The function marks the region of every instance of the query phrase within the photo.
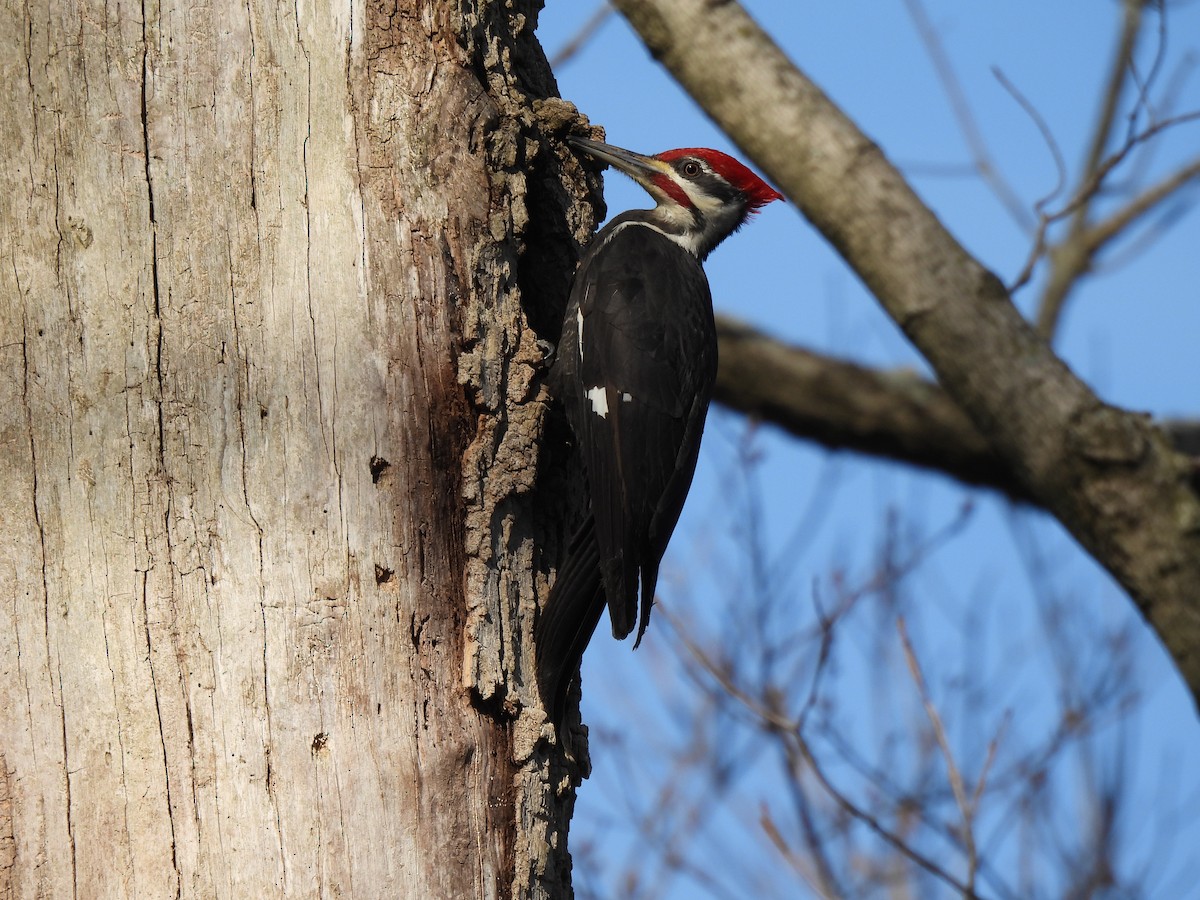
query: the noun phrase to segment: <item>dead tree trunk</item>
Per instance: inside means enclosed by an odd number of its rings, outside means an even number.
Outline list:
[[[530,674],[535,581],[543,584],[562,515],[534,491],[543,418],[535,330],[553,324],[590,211],[574,201],[548,136],[569,121],[532,34],[535,4],[424,2],[315,5],[144,2],[140,8],[88,0],[6,1],[2,9],[0,352],[0,897],[417,897],[550,896],[566,862],[560,828],[573,797],[548,745]]]

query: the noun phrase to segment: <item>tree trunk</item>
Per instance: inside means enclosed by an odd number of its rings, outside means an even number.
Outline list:
[[[544,726],[532,678],[531,616],[562,526],[560,504],[540,504],[534,488],[543,418],[535,327],[552,330],[579,243],[593,224],[545,137],[573,118],[561,104],[532,32],[537,13],[494,2],[325,5],[8,2],[0,9],[3,263],[0,267],[0,434],[0,897],[547,896],[563,877],[570,780]]]

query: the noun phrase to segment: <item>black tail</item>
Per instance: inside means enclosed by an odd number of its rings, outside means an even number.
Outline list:
[[[548,600],[535,629],[535,638],[539,689],[556,728],[560,726],[564,717],[569,687],[579,668],[581,659],[605,607],[605,598],[599,566],[599,551],[594,532],[593,521],[590,515],[572,537],[565,563],[559,570]]]

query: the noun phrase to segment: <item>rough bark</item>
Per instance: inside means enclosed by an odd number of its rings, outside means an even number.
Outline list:
[[[1195,697],[1200,697],[1200,500],[1190,486],[1191,466],[1144,417],[1102,403],[1018,314],[1000,281],[957,243],[879,150],[780,50],[734,1],[716,4],[703,0],[614,0],[652,52],[727,133],[770,175],[856,272],[933,367],[942,386],[970,418],[1011,472],[1127,590],[1164,642]]]
[[[534,329],[553,321],[578,242],[593,225],[543,136],[570,121],[571,109],[537,102],[555,90],[532,34],[536,4],[427,2],[326,5],[17,2],[0,6],[2,263],[0,273],[0,679],[0,897],[550,896],[568,866],[561,828],[574,794],[543,729],[531,677],[530,620],[535,594],[535,524],[552,550],[562,513],[534,492],[542,420]],[[538,204],[558,226],[532,233],[528,209]]]

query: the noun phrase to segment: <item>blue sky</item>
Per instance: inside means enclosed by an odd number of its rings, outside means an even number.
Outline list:
[[[966,500],[975,504],[966,526],[928,558],[905,588],[922,613],[913,620],[913,641],[923,659],[961,658],[964,620],[972,615],[987,628],[979,669],[1013,681],[995,689],[998,707],[1016,709],[1015,740],[1034,739],[1054,653],[1036,642],[1050,597],[1090,627],[1129,627],[1144,704],[1125,732],[1132,809],[1147,828],[1129,844],[1170,873],[1181,856],[1155,858],[1165,828],[1181,847],[1200,847],[1200,731],[1191,702],[1165,654],[1126,598],[1054,523],[985,494],[973,494],[940,477],[818,450],[718,411],[709,422],[696,484],[664,567],[662,595],[669,608],[719,645],[732,603],[752,603],[742,580],[748,503],[762,509],[764,551],[782,577],[783,609],[799,621],[811,614],[810,585],[829,585],[833,572],[868,572],[893,513],[903,533],[918,542],[954,521]],[[1006,281],[1021,269],[1031,241],[979,179],[961,174],[971,156],[902,0],[814,3],[757,1],[745,4],[790,55],[905,170],[916,189],[964,244]],[[1049,123],[1072,172],[1079,166],[1120,17],[1116,0],[981,4],[931,0],[926,6],[997,166],[1030,209],[1057,181],[1053,158],[1034,125],[992,73],[998,67]],[[1131,240],[1081,286],[1063,321],[1057,346],[1068,363],[1110,402],[1162,416],[1196,416],[1200,368],[1195,345],[1200,324],[1200,216],[1190,210],[1143,248]],[[717,307],[798,344],[875,365],[926,370],[920,358],[827,245],[790,205],[773,204],[706,263]],[[672,668],[674,632],[658,617],[637,655],[599,630],[584,662],[584,718],[598,730],[644,745],[644,752],[607,752],[603,740],[593,745],[594,776],[580,789],[572,845],[601,847],[613,870],[588,883],[600,897],[621,892],[608,878],[635,858],[621,785],[632,780],[651,793],[666,778],[653,762],[670,736],[656,733],[665,702],[688,704],[688,683]],[[620,146],[645,152],[705,144],[741,155],[646,53],[621,18],[613,16],[575,58],[556,72],[561,92]],[[1166,72],[1200,50],[1200,1],[1169,6]],[[552,56],[596,10],[596,2],[549,0],[538,32]],[[716,818],[699,841],[734,842],[740,857],[757,859],[751,823],[735,808]],[[1200,122],[1169,133],[1151,162],[1150,179],[1200,151]],[[604,178],[610,214],[647,204],[644,192],[611,172]],[[661,875],[650,896],[706,896],[695,881]],[[871,668],[865,650],[862,665],[845,667],[846,690],[871,694]],[[771,767],[742,747],[755,789],[771,792]],[[1179,109],[1200,109],[1200,75],[1194,73],[1180,94]],[[1164,875],[1144,883],[1144,897],[1183,897]],[[772,881],[761,896],[794,896],[795,882]],[[1037,297],[1038,278],[1016,297],[1026,312]],[[1104,654],[1084,647],[1078,657],[1103,669]],[[865,741],[875,740],[870,722],[847,725]],[[1138,57],[1148,68],[1154,41]],[[1114,738],[1096,752],[1117,754]],[[738,464],[753,459],[749,477]]]

